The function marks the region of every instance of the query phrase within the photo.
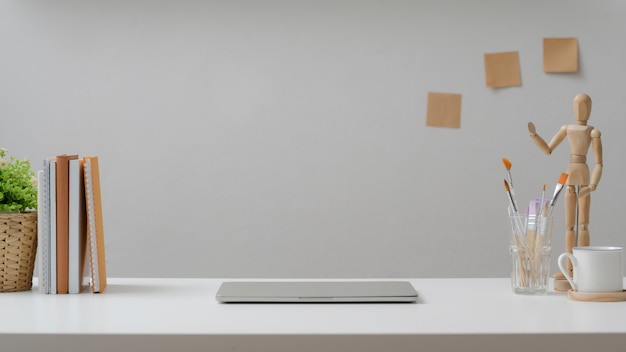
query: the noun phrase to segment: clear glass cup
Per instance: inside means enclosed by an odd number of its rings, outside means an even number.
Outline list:
[[[511,283],[513,291],[518,294],[537,295],[547,294],[549,282],[551,247],[553,220],[553,216],[533,216],[511,215],[510,219],[512,234],[510,244],[511,261],[512,265],[511,276]]]

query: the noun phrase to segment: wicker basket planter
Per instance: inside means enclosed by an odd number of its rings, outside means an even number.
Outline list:
[[[0,292],[13,292],[30,290],[32,287],[32,280],[36,255],[37,241],[37,212],[29,212],[27,213],[0,213]]]

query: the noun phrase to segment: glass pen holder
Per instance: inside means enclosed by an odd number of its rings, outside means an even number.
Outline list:
[[[518,294],[537,295],[546,294],[548,290],[550,266],[551,247],[553,220],[553,216],[536,216],[510,215],[511,235],[510,248],[512,269],[511,270],[511,283],[513,291]]]

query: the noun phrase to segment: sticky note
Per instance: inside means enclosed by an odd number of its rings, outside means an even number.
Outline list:
[[[567,73],[578,72],[578,42],[577,38],[544,38],[543,43],[543,60],[544,72],[549,73]]]
[[[426,122],[427,126],[453,128],[460,128],[461,110],[461,94],[444,93],[440,93],[428,92],[427,115]]]
[[[496,88],[515,86],[520,86],[521,82],[519,54],[516,50],[512,52],[492,53],[484,54],[484,58],[486,81],[487,87]]]

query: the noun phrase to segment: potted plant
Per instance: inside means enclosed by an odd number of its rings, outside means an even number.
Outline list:
[[[0,292],[22,291],[31,289],[37,243],[37,179],[29,161],[25,159],[20,160],[14,157],[7,157],[8,150],[0,147]]]

